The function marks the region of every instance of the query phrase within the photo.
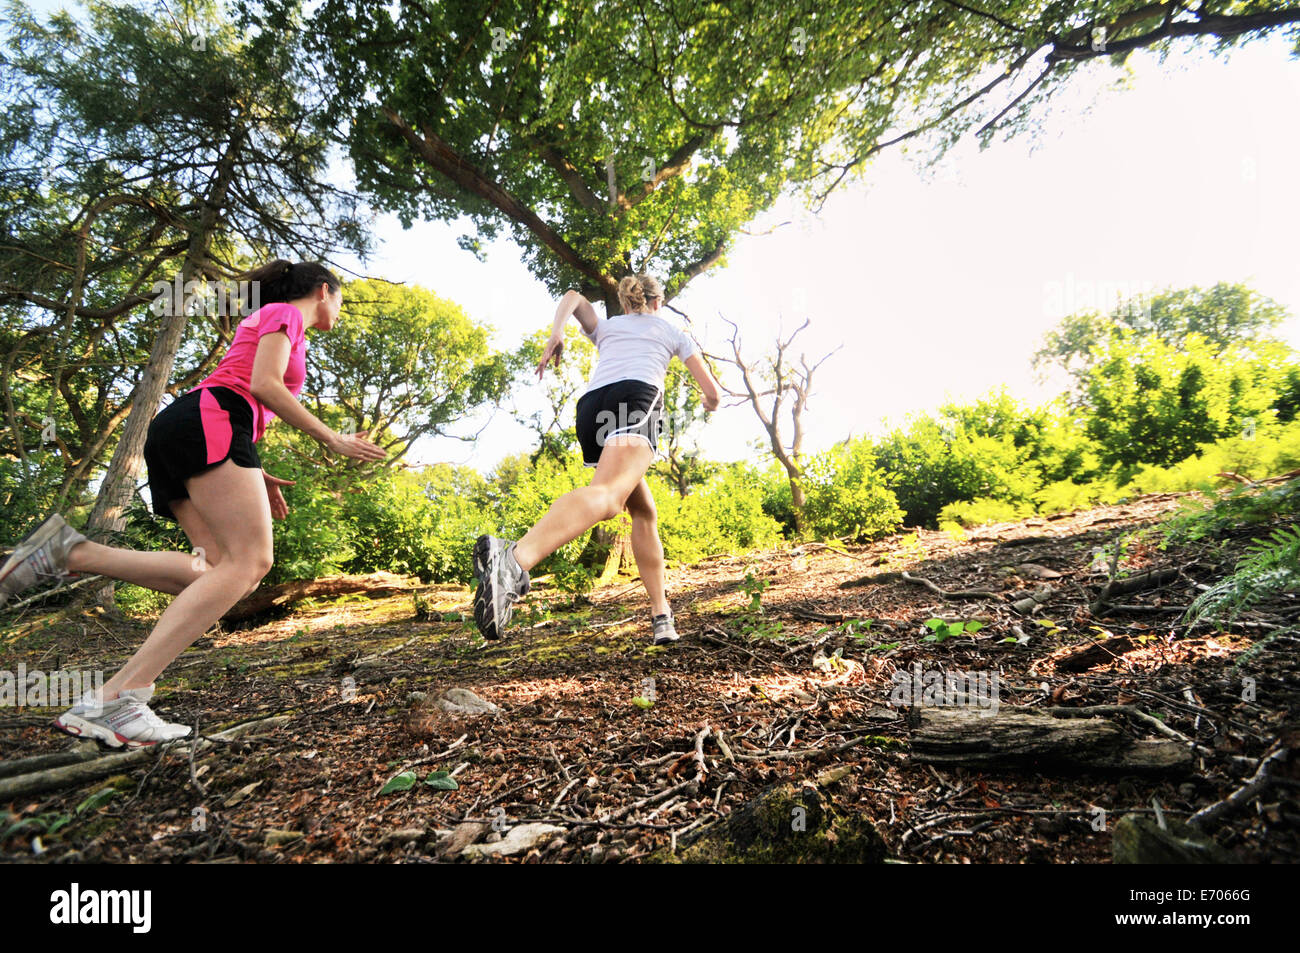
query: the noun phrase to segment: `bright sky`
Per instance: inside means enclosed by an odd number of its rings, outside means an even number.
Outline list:
[[[935,407],[948,397],[967,400],[1004,383],[1014,395],[1036,402],[1051,397],[1060,387],[1035,383],[1029,357],[1063,313],[1111,303],[1115,293],[1243,281],[1291,309],[1285,336],[1300,345],[1300,272],[1295,224],[1300,217],[1300,62],[1288,57],[1289,45],[1276,37],[1249,42],[1223,60],[1180,43],[1162,66],[1155,54],[1138,52],[1129,59],[1129,89],[1113,89],[1125,75],[1100,59],[1079,72],[1044,117],[1036,145],[1022,138],[980,150],[966,142],[950,152],[939,169],[924,171],[897,148],[878,157],[863,180],[837,191],[817,217],[789,202],[761,218],[751,230],[792,222],[763,237],[740,237],[724,266],[694,280],[673,304],[691,315],[705,348],[717,354],[727,347],[723,315],[741,324],[748,357],[770,348],[781,326],[787,333],[809,316],[813,323],[798,340],[811,359],[844,345],[817,373],[808,416],[806,450],[821,449],[849,434],[878,433],[883,422]],[[467,225],[427,222],[404,232],[393,217],[378,219],[379,252],[365,270],[369,275],[420,284],[462,305],[473,319],[493,326],[493,345],[506,350],[550,323],[556,302],[527,271],[518,248],[505,240],[490,245],[484,264],[455,245]],[[499,410],[473,444],[444,438],[423,441],[408,459],[413,463],[457,462],[488,471],[503,455],[531,447],[532,434]],[[756,458],[750,444],[763,434],[750,408],[722,408],[701,431],[701,450],[711,459]],[[65,5],[61,0],[35,0],[38,11]],[[536,393],[515,396],[526,409],[539,400]],[[486,415],[461,430],[469,434],[483,426]]]
[[[673,303],[692,316],[706,350],[722,352],[728,332],[719,315],[740,323],[748,356],[770,347],[781,325],[789,332],[808,316],[813,322],[798,340],[811,359],[844,345],[817,374],[807,422],[807,449],[820,449],[848,435],[879,432],[882,421],[933,408],[947,397],[969,399],[1005,383],[1016,396],[1038,402],[1059,388],[1035,383],[1029,361],[1042,336],[1064,313],[1113,302],[1115,293],[1243,281],[1300,315],[1300,282],[1295,224],[1300,218],[1300,63],[1288,58],[1288,44],[1269,39],[1248,44],[1225,61],[1200,52],[1171,56],[1162,67],[1150,53],[1131,57],[1131,89],[1106,89],[1123,75],[1102,61],[1078,76],[1045,119],[1038,144],[1017,140],[980,150],[968,142],[950,152],[940,168],[926,172],[897,149],[878,158],[864,180],[840,191],[816,217],[789,202],[754,225],[753,232],[788,219],[791,223],[763,237],[740,237],[725,266],[694,280]],[[516,245],[497,241],[482,264],[454,244],[463,227],[434,222],[403,231],[395,220],[383,218],[377,232],[385,243],[368,273],[426,285],[494,328],[494,344],[506,349],[550,323],[556,303],[529,274]],[[424,442],[412,462],[456,461],[487,471],[505,454],[530,447],[530,433],[499,411],[474,444],[441,439]],[[762,432],[751,410],[745,406],[720,409],[701,433],[702,452],[712,459],[754,458],[750,445]],[[1300,319],[1292,319],[1285,333],[1300,344]]]

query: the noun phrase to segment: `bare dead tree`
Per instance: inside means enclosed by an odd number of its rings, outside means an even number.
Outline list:
[[[733,321],[722,318],[733,329],[729,341],[732,355],[706,355],[714,360],[738,368],[743,389],[735,391],[720,381],[720,386],[733,399],[728,406],[750,405],[766,432],[771,453],[785,470],[790,481],[796,528],[802,531],[805,494],[802,484],[803,468],[804,413],[807,409],[814,373],[825,361],[842,348],[842,344],[810,364],[805,354],[800,352],[796,363],[789,351],[795,339],[812,322],[809,317],[783,341],[778,330],[775,352],[754,360],[746,360],[742,354],[742,345],[739,327]],[[788,412],[791,438],[787,442],[784,435],[783,412]]]

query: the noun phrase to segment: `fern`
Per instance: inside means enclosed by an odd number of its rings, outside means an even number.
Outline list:
[[[1276,518],[1300,514],[1300,479],[1293,479],[1279,486],[1262,489],[1239,487],[1207,506],[1194,506],[1166,520],[1163,526],[1166,544],[1198,541],[1207,537],[1215,537],[1242,524],[1265,523]]]
[[[1199,596],[1188,608],[1184,621],[1191,625],[1208,618],[1221,624],[1234,620],[1244,611],[1274,593],[1300,586],[1300,525],[1276,529],[1268,540],[1255,539],[1232,573]]]

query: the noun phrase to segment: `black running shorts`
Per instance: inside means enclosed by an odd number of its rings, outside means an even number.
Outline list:
[[[244,398],[233,390],[222,387],[210,387],[188,393],[180,397],[158,414],[150,424],[144,450],[154,511],[158,516],[176,520],[169,502],[190,497],[184,481],[229,459],[243,467],[260,469],[261,465],[253,440],[253,410]]]
[[[623,435],[641,436],[655,452],[664,415],[663,390],[650,383],[629,379],[617,381],[588,392],[579,399],[576,410],[576,429],[586,467],[596,467],[607,438]]]

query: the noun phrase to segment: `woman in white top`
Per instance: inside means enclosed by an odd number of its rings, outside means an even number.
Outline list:
[[[711,411],[719,406],[720,392],[690,335],[658,314],[664,300],[661,284],[647,274],[622,278],[617,293],[625,313],[601,321],[591,304],[578,291],[568,290],[557,307],[552,332],[537,369],[540,379],[548,362],[558,363],[564,346],[563,328],[571,315],[600,352],[596,371],[577,404],[577,431],[586,465],[595,469],[591,484],[577,488],[556,500],[544,517],[517,542],[484,535],[474,546],[474,572],[480,583],[475,598],[475,621],[486,639],[499,639],[511,616],[513,602],[529,590],[528,571],[548,555],[600,523],[627,509],[632,519],[631,542],[637,567],[651,604],[654,645],[678,639],[663,587],[664,559],[657,524],[657,514],[645,474],[655,458],[663,412],[664,378],[673,355],[682,360],[700,387],[704,409]]]

